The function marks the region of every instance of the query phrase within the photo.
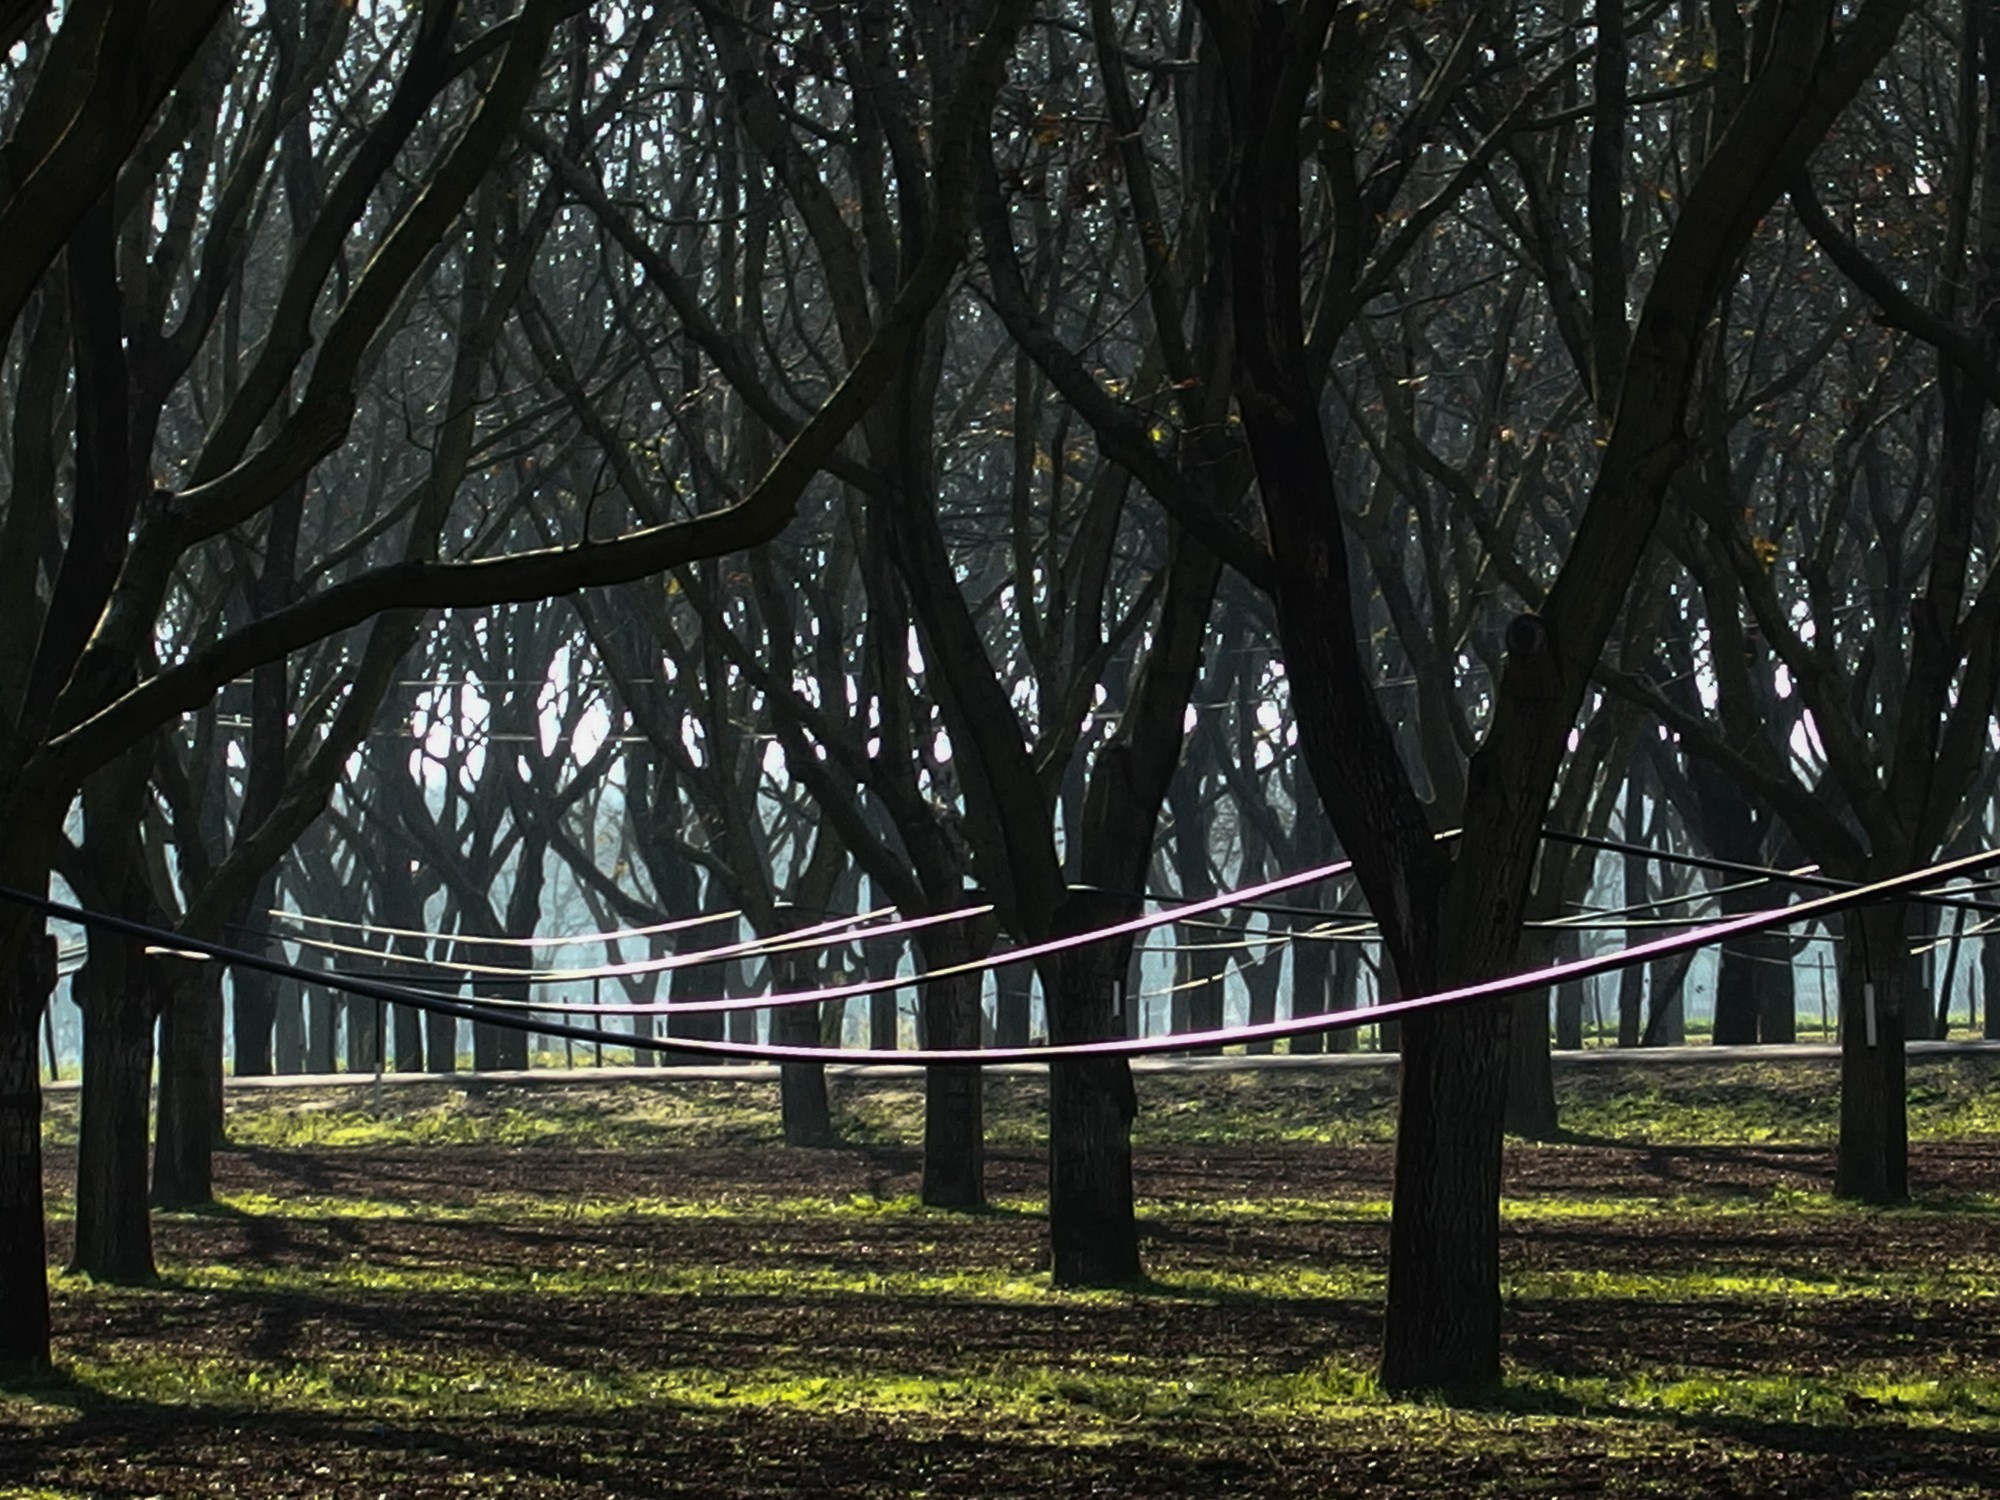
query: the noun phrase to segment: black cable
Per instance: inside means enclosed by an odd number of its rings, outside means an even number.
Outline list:
[[[901,1051],[745,1044],[680,1037],[645,1037],[534,1019],[368,981],[346,980],[108,914],[90,911],[2,886],[0,898],[44,913],[300,981],[428,1011],[544,1035],[645,1050],[764,1061],[809,1062],[837,1061],[859,1065],[955,1064],[986,1065],[1089,1056],[1139,1056],[1336,1031],[1541,990],[1566,981],[1608,973],[1808,919],[1815,920],[1879,901],[1907,900],[1927,883],[2000,864],[1999,847],[1782,907],[1736,916],[1701,930],[1439,992],[1371,1006],[1243,1027],[1149,1038],[1123,1038],[1046,1047]]]
[[[1803,874],[1710,857],[1672,853],[1611,839],[1544,829],[1543,836],[1580,847],[1609,852],[1642,856],[1650,860],[1712,870],[1721,873],[1763,877],[1777,883],[1787,883],[1839,892],[1864,888],[1863,883],[1828,876]],[[1905,902],[1948,908],[1960,908],[2000,915],[2000,903],[1982,902],[1957,897],[1913,891],[1898,897]]]

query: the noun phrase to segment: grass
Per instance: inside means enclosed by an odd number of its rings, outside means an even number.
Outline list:
[[[0,1496],[210,1493],[206,1462],[239,1500],[275,1493],[860,1493],[1234,1492],[1476,1495],[1761,1492],[1968,1496],[1984,1492],[2000,1442],[2000,1190],[1985,1166],[1918,1206],[1883,1213],[1837,1202],[1777,1149],[1827,1140],[1831,1069],[1790,1062],[1649,1072],[1598,1065],[1561,1074],[1572,1145],[1515,1148],[1520,1174],[1502,1208],[1509,1374],[1487,1403],[1451,1406],[1386,1398],[1371,1377],[1388,1214],[1385,1154],[1347,1151],[1386,1138],[1393,1114],[1388,1073],[1307,1071],[1141,1078],[1140,1140],[1165,1188],[1139,1202],[1150,1281],[1120,1290],[1058,1291],[1039,1267],[1039,1079],[994,1079],[987,1114],[1015,1175],[985,1216],[930,1211],[908,1190],[921,1093],[903,1081],[835,1084],[847,1139],[894,1152],[774,1151],[776,1090],[765,1083],[689,1081],[536,1089],[406,1085],[374,1116],[364,1090],[235,1094],[218,1207],[158,1218],[162,1283],[141,1289],[56,1278],[63,1378],[0,1388]],[[1991,1067],[1964,1061],[1913,1067],[1912,1133],[1991,1164],[2000,1115]],[[1600,1151],[1600,1142],[1664,1148],[1674,1170],[1649,1177],[1648,1157]],[[1280,1142],[1289,1154],[1203,1154]],[[68,1129],[60,1103],[47,1120],[53,1145]]]
[[[779,1142],[776,1083],[684,1079],[662,1069],[658,1085],[573,1083],[539,1088],[449,1081],[398,1084],[384,1091],[380,1113],[366,1088],[240,1092],[231,1096],[231,1136],[239,1145],[281,1150],[496,1145],[559,1145],[586,1150],[758,1147]],[[1837,1136],[1838,1070],[1829,1060],[1799,1060],[1671,1067],[1601,1063],[1556,1073],[1563,1127],[1577,1138],[1639,1145],[1828,1144]],[[1237,1145],[1357,1146],[1389,1142],[1394,1137],[1395,1073],[1388,1068],[1140,1076],[1135,1145],[1160,1148]],[[1995,1060],[1918,1057],[1911,1059],[1909,1109],[1912,1140],[2000,1138],[2000,1097]],[[838,1127],[857,1146],[912,1146],[921,1141],[922,1088],[907,1081],[840,1079],[831,1084]],[[987,1080],[988,1141],[997,1148],[1032,1149],[1042,1145],[1046,1087],[1039,1077],[1014,1075]],[[46,1140],[57,1147],[74,1144],[75,1098],[52,1095],[45,1112]]]

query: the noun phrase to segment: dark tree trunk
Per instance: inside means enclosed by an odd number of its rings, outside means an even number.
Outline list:
[[[1789,941],[1783,933],[1757,934],[1725,944],[1719,950],[1711,1041],[1715,1045],[1751,1045],[1761,1041],[1793,1040],[1796,1031],[1788,1013],[1793,999],[1789,978]],[[1763,864],[1767,840],[1757,827],[1754,810],[1740,787],[1715,768],[1699,762],[1690,767],[1689,780],[1695,786],[1704,825],[1703,842],[1719,858],[1747,864]],[[1729,878],[1718,896],[1718,907],[1725,916],[1754,912],[1770,899],[1768,890]]]
[[[406,1005],[398,1005],[391,1008],[393,1041],[393,1068],[398,1073],[420,1073],[424,1071],[424,1013]]]
[[[280,1075],[296,1075],[306,1071],[307,1043],[304,988],[296,983],[281,982],[276,999],[276,1017],[273,1029],[273,1070]]]
[[[373,1073],[384,1057],[380,1032],[383,1006],[374,1001],[350,996],[345,1003],[346,1021],[345,1038],[347,1071],[351,1073]]]
[[[1583,1020],[1585,1000],[1585,983],[1573,980],[1557,985],[1555,993],[1555,1047],[1560,1050],[1580,1050],[1583,1046]],[[1556,962],[1567,962],[1579,958],[1581,951],[1579,935],[1574,929],[1564,928],[1552,932],[1549,949],[1550,957]]]
[[[1403,1054],[1386,1327],[1380,1376],[1393,1391],[1462,1391],[1493,1386],[1500,1379],[1499,1203],[1503,1139],[1502,1124],[1511,1002],[1412,1016],[1402,1027]]]
[[[700,911],[703,894],[699,875],[686,859],[664,857],[648,864],[655,871],[663,908],[676,917]],[[710,964],[696,964],[667,971],[664,987],[655,978],[652,993],[664,992],[669,1004],[716,993],[718,973]],[[719,1041],[725,1037],[726,1012],[701,1012],[676,1015],[670,1008],[665,1019],[665,1033],[670,1037]],[[650,941],[655,952],[693,953],[713,944],[712,929],[697,927],[675,935],[664,945],[657,936]],[[707,1060],[686,1053],[662,1053],[655,1056],[660,1065],[693,1064]],[[635,1030],[642,1019],[635,1017]]]
[[[1752,1045],[1757,1039],[1758,1008],[1754,989],[1754,972],[1752,964],[1746,962],[1740,944],[1724,944],[1719,952],[1711,1040],[1717,1046]]]
[[[1070,1287],[1134,1283],[1142,1275],[1133,1198],[1130,1134],[1137,1107],[1129,1065],[1120,1057],[1057,1059],[1050,1064],[1049,1196],[1051,1269],[1055,1285]],[[1057,1046],[1124,1035],[1125,981],[1132,942],[1125,938],[1069,949],[1053,956],[1043,971],[1051,1040]],[[1124,893],[1073,886],[1055,915],[1054,930],[1060,936],[1090,931],[1130,919],[1138,911],[1138,900]]]
[[[415,933],[426,927],[425,905],[412,874],[409,860],[392,856],[381,861],[377,921]],[[397,1072],[420,1073],[424,1071],[424,1036],[427,1014],[412,1007],[397,1004],[389,1008],[393,1066]],[[431,946],[427,939],[400,935],[393,940],[393,951],[415,960],[428,960]]]
[[[70,1269],[104,1281],[137,1282],[154,1279],[148,1198],[148,1130],[157,996],[148,989],[147,965],[127,939],[92,937],[90,960],[73,981],[82,1004],[83,1060],[77,1164],[75,1243]]]
[[[514,937],[531,937],[539,921],[545,841],[531,833],[523,838],[514,884],[502,921],[505,933]],[[530,1065],[528,1032],[518,1027],[474,1022],[475,1067],[477,1071],[525,1071]],[[534,948],[494,944],[476,947],[480,961],[493,969],[531,970],[534,964]],[[499,998],[523,1004],[532,998],[531,982],[488,973],[474,986]]]
[[[239,1077],[267,1077],[275,1071],[274,1033],[278,1010],[279,979],[275,976],[245,969],[235,969],[230,976],[235,1074]],[[246,938],[246,945],[256,943],[256,938]]]
[[[1246,963],[1241,970],[1247,997],[1246,1022],[1252,1026],[1267,1024],[1276,1020],[1278,991],[1281,978],[1283,948],[1271,942],[1263,954],[1253,962]],[[1275,1049],[1271,1041],[1252,1042],[1245,1050],[1252,1055],[1270,1054]]]
[[[1322,945],[1331,950],[1330,1003],[1323,1003],[1322,1009],[1345,1010],[1353,1009],[1358,1004],[1361,963],[1361,945],[1352,941],[1342,940]],[[1323,1034],[1326,1052],[1353,1053],[1359,1048],[1359,1030],[1355,1027],[1349,1027]]]
[[[996,1045],[1002,1047],[1028,1046],[1031,1034],[1034,971],[1028,963],[1006,964],[994,971],[996,991],[994,1028]]]
[[[2000,1040],[2000,1004],[1995,1003],[2000,997],[2000,938],[1992,938],[1981,943],[1981,1000],[1983,1015],[1982,1035],[1989,1040]]]
[[[780,1099],[783,1136],[788,1147],[821,1148],[839,1144],[832,1122],[823,1063],[786,1063],[780,1064]],[[799,1047],[816,1047],[822,1045],[818,1005],[792,1005],[772,1011],[771,1033],[774,1044]],[[816,949],[773,954],[769,961],[775,991],[797,994],[814,986],[817,976]],[[790,931],[810,924],[811,915],[788,905],[775,910],[779,931]]]
[[[1757,983],[1759,1035],[1764,1044],[1787,1045],[1797,1041],[1796,983],[1793,965],[1794,945],[1788,933],[1761,934],[1751,941],[1748,957],[1762,970]]]
[[[144,961],[163,1000],[160,1034],[161,1053],[153,1176],[153,1201],[163,1208],[188,1208],[213,1202],[212,1151],[222,1144],[223,1120],[216,1106],[220,1086],[221,1034],[221,971],[212,963],[155,956]]]
[[[668,971],[665,987],[669,1003],[701,998],[719,993],[720,969],[711,962]],[[668,1036],[714,1041],[724,1040],[727,1012],[701,1012],[677,1014],[670,1010],[667,1014]],[[709,945],[704,929],[681,937],[676,946],[692,952]],[[689,1054],[662,1054],[662,1061],[702,1062],[709,1060]]]
[[[926,1206],[968,1210],[984,1206],[983,1085],[979,1067],[934,1065],[926,1068],[926,1103],[921,1197]],[[980,1002],[983,974],[969,973],[923,987],[922,993],[928,1047],[957,1049],[980,1046]],[[923,933],[922,946],[926,968],[954,967],[975,957],[981,945],[962,932],[939,927]]]
[[[1543,989],[1516,998],[1510,1031],[1505,1131],[1530,1140],[1551,1141],[1561,1137],[1560,1115],[1553,1087],[1550,1047],[1550,991]]]
[[[876,1050],[894,1050],[899,1044],[898,991],[885,988],[870,995],[867,1002],[869,1047]],[[862,946],[864,974],[871,981],[885,980],[897,974],[900,958],[900,945],[892,939],[863,939]],[[869,883],[870,898],[868,904],[871,909],[888,903],[880,885],[872,879]]]
[[[237,1077],[262,1077],[274,1073],[274,1034],[281,981],[275,976],[242,967],[229,972],[231,1018],[233,1022],[234,1071]],[[236,915],[243,928],[234,936],[243,949],[262,955],[272,950],[266,934],[271,919],[265,914],[278,905],[276,873],[267,874],[248,903]]]
[[[53,938],[38,931],[28,939],[24,958],[0,975],[0,1368],[46,1368],[50,1358],[41,1144],[41,1096],[37,1057],[37,1023],[45,1012],[56,978],[56,945]]]
[[[506,1065],[502,1061],[502,1028],[488,1022],[474,1021],[471,1025],[473,1048],[472,1071],[479,1073],[489,1073]],[[474,982],[470,989],[474,995],[489,993],[490,979]]]
[[[1835,1191],[1838,1196],[1875,1204],[1896,1204],[1907,1200],[1907,1127],[1904,1043],[1910,1018],[1927,1025],[1928,1007],[1921,980],[1921,965],[1908,951],[1908,908],[1899,902],[1852,911],[1845,917],[1840,976],[1842,1064],[1839,1149]]]
[[[1618,971],[1618,1046],[1625,1049],[1639,1046],[1643,1033],[1646,974],[1646,966],[1634,964]],[[1628,842],[1645,844],[1649,821],[1646,816],[1640,773],[1641,761],[1635,756],[1630,763],[1624,790],[1624,826]],[[1622,904],[1636,915],[1644,915],[1636,910],[1650,899],[1649,872],[1644,856],[1629,853],[1622,858]],[[1631,946],[1634,929],[1627,927],[1621,935],[1625,946]]]
[[[1326,1013],[1330,1009],[1329,998],[1335,949],[1351,950],[1352,944],[1336,943],[1310,936],[1295,936],[1289,945],[1292,963],[1290,1009],[1294,1018]],[[1326,1032],[1291,1037],[1288,1049],[1294,1054],[1317,1054],[1328,1049],[1327,1044],[1331,1039]],[[1353,1032],[1341,1033],[1342,1038],[1352,1041]]]
[[[758,1019],[756,1010],[745,1009],[725,1013],[729,1040],[740,1044],[755,1045],[758,1035]],[[749,976],[749,965],[740,960],[727,960],[724,964],[724,993],[732,997],[743,997],[754,993]],[[732,931],[727,941],[739,941],[738,934]]]
[[[336,1071],[336,1044],[340,999],[332,992],[317,988],[308,988],[305,992],[306,1025],[304,1070],[310,1074],[330,1074]]]
[[[1215,929],[1210,920],[1177,924],[1175,987],[1169,1004],[1170,1028],[1174,1032],[1217,1030],[1222,1025],[1227,935]],[[1199,768],[1185,762],[1170,783],[1167,801],[1173,820],[1173,864],[1182,899],[1193,902],[1216,894],[1209,862],[1209,806],[1201,794]],[[1246,882],[1255,878],[1246,871]]]
[[[460,1022],[457,1017],[433,1012],[425,1014],[424,1023],[425,1038],[424,1052],[427,1069],[433,1074],[448,1075],[456,1072],[458,1065],[458,1035]]]

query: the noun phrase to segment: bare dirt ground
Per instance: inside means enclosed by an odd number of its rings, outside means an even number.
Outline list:
[[[716,1124],[688,1135],[656,1089],[645,1129],[577,1150],[570,1136],[499,1145],[492,1132],[533,1126],[533,1100],[450,1094],[470,1142],[413,1144],[394,1136],[431,1118],[413,1108],[390,1130],[299,1144],[296,1111],[218,1158],[218,1209],[155,1218],[161,1282],[139,1289],[56,1281],[61,1376],[0,1393],[0,1496],[734,1496],[1617,1495],[1962,1496],[2000,1493],[2000,1138],[1930,1139],[1913,1148],[1914,1208],[1880,1213],[1833,1205],[1826,1146],[1582,1142],[1509,1148],[1503,1231],[1508,1387],[1484,1408],[1388,1402],[1369,1384],[1385,1269],[1391,1154],[1387,1145],[1246,1141],[1290,1128],[1303,1096],[1213,1083],[1137,1153],[1150,1284],[1109,1293],[1055,1293],[1041,1272],[1043,1160],[1023,1139],[1033,1100],[1006,1102],[988,1175],[993,1212],[954,1215],[917,1207],[918,1154],[878,1129],[867,1148],[794,1152],[769,1144],[761,1097],[706,1094],[695,1101]],[[1700,1109],[1816,1108],[1821,1084],[1720,1102],[1704,1073]],[[60,1200],[75,1167],[59,1128],[48,1156],[48,1187]],[[887,1096],[849,1118],[854,1135],[903,1107]],[[69,1249],[59,1201],[52,1256]]]

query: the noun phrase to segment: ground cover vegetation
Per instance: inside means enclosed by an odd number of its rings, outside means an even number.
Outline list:
[[[1385,1290],[1394,1110],[1373,1069],[1143,1074],[1134,1174],[1147,1280],[1118,1290],[1053,1287],[1046,1243],[1046,1080],[1006,1077],[987,1090],[989,1207],[975,1214],[923,1205],[921,1083],[842,1077],[834,1090],[844,1148],[787,1150],[775,1080],[404,1088],[376,1113],[363,1090],[235,1092],[214,1206],[159,1219],[160,1281],[144,1288],[59,1278],[61,1375],[0,1386],[0,1487],[8,1494],[1022,1494],[1055,1491],[1489,1495],[1738,1493],[1967,1496],[1987,1493],[2000,1440],[2000,1345],[1992,1303],[2000,1236],[2000,1127],[1964,1111],[1992,1105],[1990,1060],[1920,1063],[1909,1207],[1880,1211],[1832,1195],[1836,1063],[1563,1069],[1558,1094],[1575,1139],[1509,1145],[1501,1210],[1506,1383],[1474,1406],[1393,1402],[1374,1379],[1370,1332]],[[76,1142],[67,1106],[52,1110],[49,1155],[57,1253],[74,1222],[61,1188]],[[1620,1109],[1642,1087],[1643,1121]]]
[[[1880,878],[2000,842],[1994,694],[2000,690],[2000,511],[1983,433],[2000,388],[2000,2],[1278,3],[1274,0],[632,5],[553,0],[0,0],[0,885],[159,928],[162,942],[94,925],[66,956],[34,905],[0,899],[0,1362],[49,1363],[49,1254],[95,1285],[144,1285],[190,1239],[176,1296],[301,1297],[285,1270],[224,1269],[288,1184],[221,1146],[287,1152],[223,1109],[226,1072],[512,1070],[535,1055],[519,1027],[341,996],[340,970],[508,1004],[625,1001],[636,1042],[1064,1043],[1325,1011],[1482,980],[1697,917]],[[1484,1399],[1499,1383],[1509,1296],[1603,1273],[1637,1305],[1695,1293],[1672,1273],[1522,1262],[1502,1137],[1627,1132],[1661,1101],[1641,1074],[1617,1100],[1557,1088],[1550,1050],[1581,1043],[1582,992],[1570,985],[1384,1026],[1366,1125],[1269,1103],[1271,1140],[1371,1152],[1369,1297],[1339,1242],[1293,1243],[1333,1337],[1373,1328],[1382,1390]],[[1715,1041],[1793,1041],[1810,941],[1842,1060],[1833,1102],[1712,1111],[1712,1147],[1829,1146],[1843,1200],[1901,1204],[1947,1110],[1906,1075],[1905,1041],[2000,1026],[1999,904],[1965,882],[1734,940],[1699,965]],[[928,1068],[907,1222],[995,1252],[954,1272],[977,1284],[1039,1234],[1050,1319],[1181,1264],[1150,1218],[1134,1152],[1239,1151],[1236,1220],[1303,1235],[1320,1190],[1255,1178],[1253,1143],[1201,1142],[1121,1059],[1058,1057],[1029,1125],[1013,1080]],[[1343,856],[1353,868],[1272,903],[924,983],[939,971]],[[437,1106],[405,1123],[448,1149],[558,1151],[648,1125],[568,1110]],[[819,1063],[792,1061],[778,1086],[785,1142],[909,1152],[905,1100],[857,1116]],[[379,1291],[422,1299],[543,1274],[588,1299],[602,1267],[534,1263],[538,1213],[511,1196],[523,1226],[466,1228],[468,1269]],[[1696,967],[1682,955],[1615,980],[1621,1045],[1684,1039]],[[51,1004],[81,1017],[80,1106],[46,1198],[41,1049],[55,1061]],[[879,993],[758,1015],[705,1003],[861,977]],[[764,1112],[722,1084],[680,1107],[761,1151]],[[299,961],[324,985],[188,959],[176,936]],[[939,918],[906,939],[798,936],[864,908]],[[59,1313],[181,1317],[152,1294],[62,1293]],[[360,1151],[379,1127],[336,1104],[285,1127]],[[795,1191],[773,1223],[841,1218],[852,1184]],[[1885,1287],[1925,1276],[1915,1236],[1883,1248]],[[328,1225],[405,1224],[326,1204]]]

